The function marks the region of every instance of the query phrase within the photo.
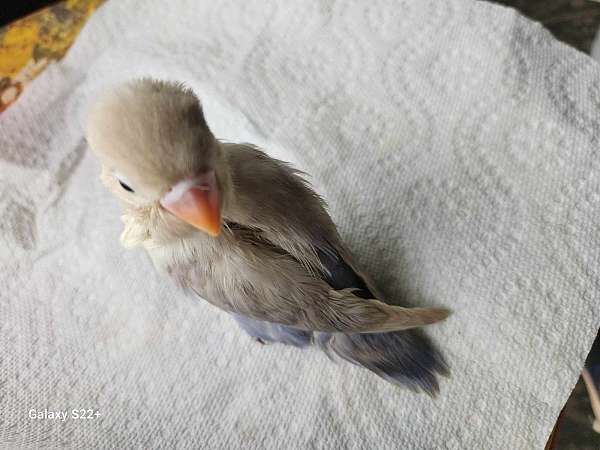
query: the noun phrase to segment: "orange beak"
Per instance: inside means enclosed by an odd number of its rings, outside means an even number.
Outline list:
[[[201,176],[191,179],[186,179],[179,182],[172,186],[171,190],[161,198],[160,203],[163,207],[177,217],[189,224],[205,232],[214,237],[219,236],[221,225],[221,216],[220,193],[218,188],[214,171],[211,171]]]

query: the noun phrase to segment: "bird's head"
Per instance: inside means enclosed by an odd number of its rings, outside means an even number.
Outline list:
[[[86,137],[91,148],[102,164],[102,179],[107,188],[122,201],[125,207],[131,210],[146,210],[186,232],[193,230],[189,225],[217,237],[221,228],[221,213],[227,198],[230,182],[225,161],[218,142],[214,137],[206,123],[199,100],[192,91],[177,83],[144,79],[126,83],[110,90],[91,107],[86,128]]]

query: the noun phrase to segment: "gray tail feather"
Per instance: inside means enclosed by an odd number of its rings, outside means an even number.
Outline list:
[[[314,340],[329,354],[333,353],[346,360],[370,370],[382,378],[396,385],[407,387],[413,391],[418,392],[422,391],[433,397],[439,392],[438,375],[449,376],[449,368],[442,355],[421,330],[405,330],[385,333],[365,334],[318,333]]]
[[[423,332],[417,329],[383,333],[361,334],[350,334],[317,332],[313,333],[282,325],[254,320],[237,314],[232,314],[240,326],[251,336],[264,342],[276,342],[303,348],[315,341],[329,356],[336,355],[350,362],[368,369],[384,379],[396,385],[407,387],[416,392],[422,391],[434,397],[439,391],[438,375],[449,376],[449,368],[443,357]]]

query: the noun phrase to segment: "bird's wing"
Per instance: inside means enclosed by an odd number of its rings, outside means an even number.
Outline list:
[[[253,252],[252,264],[246,267],[250,278],[260,283],[257,287],[266,296],[259,298],[254,295],[246,299],[255,305],[245,313],[255,319],[276,322],[312,331],[359,333],[377,333],[417,327],[437,322],[448,315],[447,310],[434,308],[405,308],[384,303],[375,297],[371,288],[335,247],[320,244],[311,248],[317,259],[320,269],[317,273],[305,265],[304,259],[300,259],[269,239],[268,235],[258,228],[250,228],[237,223],[227,222],[226,227],[235,234],[238,244]],[[264,283],[283,286],[274,291]],[[250,304],[237,303],[245,309]],[[245,314],[239,307],[234,312]]]
[[[295,275],[307,278],[311,276],[315,285],[319,284],[323,293],[303,304],[304,317],[300,317],[301,325],[312,330],[366,333],[390,331],[427,325],[443,319],[449,314],[447,310],[432,308],[404,308],[387,304],[382,301],[366,278],[357,271],[342,243],[335,226],[326,210],[325,203],[299,172],[283,162],[271,158],[260,150],[248,145],[230,145],[225,146],[235,188],[235,202],[228,210],[226,219],[254,232],[259,246],[267,246],[277,255],[283,255],[299,263],[306,270],[298,271]],[[306,296],[315,296],[314,291]]]
[[[267,321],[259,321],[235,313],[234,318],[246,332],[263,342],[279,342],[300,347],[308,345],[312,341],[322,348],[330,357],[337,356],[352,363],[363,367],[394,384],[407,387],[414,391],[423,391],[433,396],[439,391],[438,374],[449,375],[449,369],[442,355],[421,330],[407,330],[368,334],[319,332],[313,332]],[[375,297],[370,283],[354,269],[346,253],[321,240],[315,247],[316,253],[323,268],[320,277],[334,290],[352,289],[355,296],[364,302],[370,302]],[[262,245],[269,245],[275,249],[274,245],[263,237],[255,230],[245,230],[237,224],[231,226],[238,231],[246,233],[245,238],[253,238]],[[284,250],[277,248],[278,255],[286,255]]]
[[[334,290],[344,290],[351,289],[356,296],[365,299],[377,299],[370,282],[366,281],[364,275],[358,273],[348,260],[347,252],[339,250],[325,239],[321,239],[317,242],[311,243],[322,270],[314,275],[324,281]],[[270,252],[276,255],[283,256],[296,260],[301,265],[305,265],[304,260],[296,257],[270,240],[267,234],[257,228],[250,228],[234,222],[226,222],[226,228],[237,234],[239,238],[245,242],[269,248]],[[309,267],[304,267],[309,271]]]
[[[334,292],[353,290],[353,300],[371,304],[382,298],[368,278],[358,270],[351,256],[342,243],[335,226],[328,215],[323,201],[303,178],[302,174],[292,169],[289,165],[273,159],[254,147],[245,145],[231,145],[227,147],[236,185],[242,198],[236,214],[240,216],[240,222],[262,230],[262,239],[278,251],[290,255],[305,266],[309,271],[316,267],[320,268],[314,276],[320,277]],[[329,352],[368,369],[389,381],[433,394],[439,389],[436,374],[446,374],[448,369],[443,357],[421,330],[409,330],[380,333],[358,334],[347,330],[346,333],[314,332],[314,340]]]
[[[319,246],[315,246],[318,258],[324,270],[322,276],[323,280],[327,282],[332,289],[337,290],[352,288],[354,295],[364,299],[369,299],[378,298],[370,284],[365,279],[364,275],[359,274],[341,254],[336,248],[328,244],[319,244]]]

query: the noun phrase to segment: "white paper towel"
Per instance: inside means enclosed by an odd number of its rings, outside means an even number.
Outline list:
[[[0,119],[1,240],[0,363],[0,441],[8,448],[25,446],[100,448],[278,448],[541,449],[575,381],[599,324],[598,229],[600,198],[600,70],[590,58],[557,42],[540,26],[507,9],[468,0],[370,1],[120,1],[109,1],[90,21],[64,61],[49,68]],[[208,121],[219,138],[254,142],[310,173],[358,260],[388,296],[408,303],[450,306],[455,314],[444,324],[427,329],[451,363],[452,379],[444,380],[437,400],[397,389],[364,370],[331,362],[318,351],[256,345],[224,314],[201,302],[184,298],[169,281],[157,275],[143,252],[119,248],[119,208],[98,182],[98,165],[85,148],[80,123],[89,98],[107,83],[144,75],[187,81],[203,99]],[[29,419],[29,410],[95,409],[102,416],[89,420]]]

